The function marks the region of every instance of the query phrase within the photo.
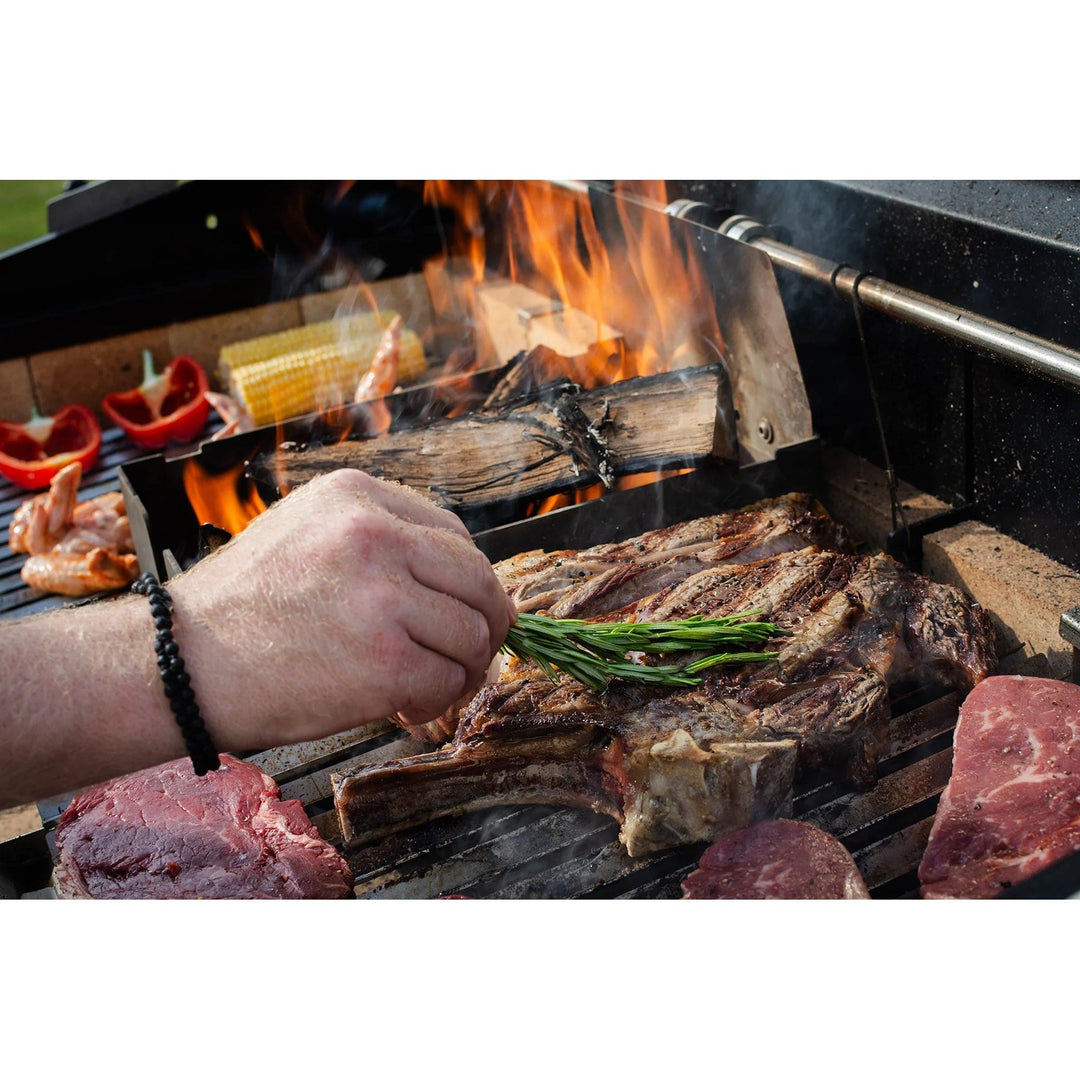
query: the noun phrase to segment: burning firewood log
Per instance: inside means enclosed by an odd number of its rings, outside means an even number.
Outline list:
[[[659,469],[689,467],[709,458],[732,459],[736,456],[732,405],[726,372],[719,364],[623,381],[614,385],[587,390],[568,380],[556,380],[527,395],[461,416],[371,439],[301,449],[283,448],[256,456],[250,470],[257,483],[291,489],[325,472],[344,467],[357,468],[431,493],[440,503],[458,512],[502,502],[519,502],[600,483],[610,487],[618,476]]]

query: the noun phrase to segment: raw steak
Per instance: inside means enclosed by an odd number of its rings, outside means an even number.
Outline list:
[[[57,875],[63,894],[85,898],[236,898],[331,899],[352,897],[352,875],[345,860],[318,833],[298,800],[281,801],[278,785],[254,765],[222,753],[220,769],[197,778],[187,758],[145,770],[81,791],[61,816],[55,834],[60,856]]]
[[[855,551],[844,529],[830,518],[820,503],[809,495],[792,493],[777,498],[762,500],[741,509],[729,511],[654,530],[622,542],[602,544],[582,550],[528,551],[494,564],[495,573],[521,612],[542,612],[557,618],[582,618],[611,613],[680,582],[706,568],[722,565],[735,565],[810,546],[847,553]],[[443,743],[454,734],[466,700],[436,720],[420,726],[404,725],[410,734],[424,742]]]
[[[782,819],[759,823],[730,833],[708,848],[701,858],[697,869],[682,882],[683,898],[696,899],[869,899],[869,893],[854,860],[841,842],[829,834],[807,823]]]
[[[1000,675],[980,683],[964,701],[955,733],[952,776],[942,795],[919,871],[923,898],[991,898],[1080,847],[1080,686],[1049,679]]]
[[[584,806],[610,815],[622,824],[620,836],[632,857],[686,842],[709,840],[760,819],[788,815],[796,770],[828,770],[865,785],[873,782],[889,718],[888,687],[915,674],[966,690],[991,672],[996,658],[987,614],[957,591],[906,571],[886,555],[863,557],[806,549],[745,564],[712,567],[622,611],[619,616],[654,621],[699,615],[718,616],[755,608],[790,633],[768,643],[780,653],[777,661],[710,669],[699,688],[671,690],[615,680],[600,694],[566,677],[552,683],[534,663],[509,662],[497,682],[484,686],[464,711],[453,743],[443,750],[394,762],[360,766],[334,777],[335,799],[347,843],[360,844],[443,814],[492,805],[534,802]]]

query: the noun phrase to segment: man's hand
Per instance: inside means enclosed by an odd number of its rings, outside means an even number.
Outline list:
[[[337,470],[307,483],[271,507],[218,552],[167,584],[175,602],[175,633],[208,728],[220,749],[251,749],[319,737],[394,713],[412,725],[430,720],[480,683],[515,614],[486,557],[477,549],[460,520],[412,490],[350,470]]]

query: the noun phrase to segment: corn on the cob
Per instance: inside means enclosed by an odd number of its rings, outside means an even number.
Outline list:
[[[370,366],[382,337],[381,329],[362,338],[336,340],[330,344],[299,350],[233,367],[228,380],[229,392],[250,414],[257,427],[333,406],[351,402],[360,379]],[[422,344],[414,331],[403,329],[400,335],[398,382],[406,383],[422,375],[427,367]]]
[[[219,355],[219,374],[223,385],[228,384],[232,369],[279,356],[312,348],[367,338],[373,335],[378,338],[397,314],[393,310],[360,314],[296,327],[223,346]]]

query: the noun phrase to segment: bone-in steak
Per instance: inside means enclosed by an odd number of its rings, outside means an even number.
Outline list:
[[[556,618],[583,618],[614,612],[674,585],[709,567],[736,565],[811,546],[849,554],[855,550],[844,528],[831,519],[820,502],[807,494],[791,493],[736,509],[653,530],[621,542],[600,544],[583,550],[527,551],[494,564],[495,573],[521,612],[542,612]],[[465,701],[429,724],[406,727],[410,734],[424,742],[443,743],[455,733]]]
[[[345,860],[318,833],[298,800],[281,801],[277,784],[253,764],[222,754],[222,767],[198,778],[187,758],[141,771],[80,792],[61,816],[55,834],[60,856],[56,874],[63,894],[83,898],[346,898],[352,895],[352,875]]]
[[[982,682],[964,701],[955,733],[952,775],[941,797],[919,871],[924,898],[991,898],[1080,847],[1080,686],[1049,679],[1000,675]]]
[[[805,822],[782,819],[758,823],[729,833],[707,849],[699,861],[699,867],[682,882],[682,894],[687,899],[869,899],[869,892],[856,864],[843,844],[833,836]]]
[[[621,611],[619,616],[649,621],[757,610],[790,633],[768,644],[780,652],[777,661],[711,669],[698,688],[673,690],[616,681],[599,694],[568,678],[550,681],[535,663],[509,662],[497,682],[483,687],[464,711],[453,743],[441,751],[387,764],[361,766],[334,778],[335,797],[346,841],[360,844],[436,816],[474,807],[523,802],[567,803],[609,813],[623,824],[620,836],[632,856],[692,841],[708,840],[759,819],[789,814],[795,771],[826,769],[866,785],[873,781],[889,715],[889,686],[915,673],[967,690],[994,669],[993,635],[987,614],[957,591],[906,571],[886,555],[861,557],[806,548],[749,563],[708,568]]]

